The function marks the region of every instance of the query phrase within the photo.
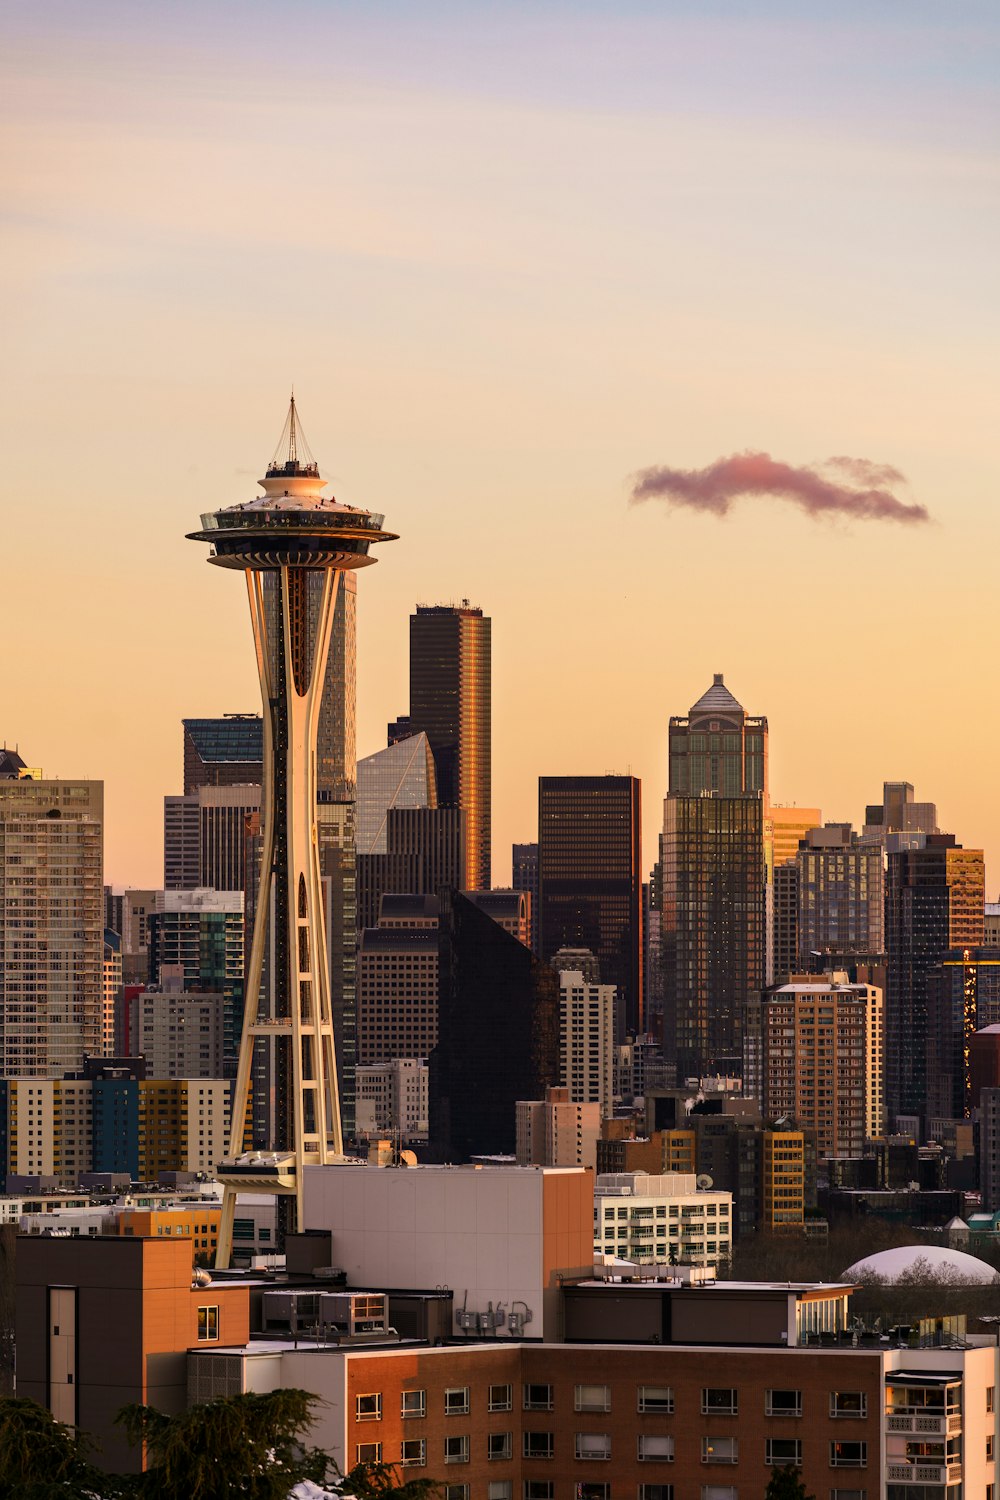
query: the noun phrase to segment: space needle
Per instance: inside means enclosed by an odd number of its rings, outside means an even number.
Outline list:
[[[211,545],[211,564],[245,572],[263,705],[263,790],[260,873],[251,946],[245,974],[245,1010],[230,1126],[229,1154],[218,1169],[224,1198],[215,1264],[229,1266],[236,1196],[239,1191],[272,1193],[278,1196],[279,1237],[302,1224],[303,1167],[338,1159],[343,1149],[337,1066],[317,828],[317,732],[337,596],[343,572],[375,563],[368,550],[375,543],[397,538],[383,529],[383,516],[342,504],[322,493],[326,485],[305,443],[293,395],[279,446],[261,482],[264,495],[202,516],[202,529],[188,536]],[[276,1138],[266,1152],[246,1152],[244,1142],[255,1042],[266,1037],[273,1042]],[[260,1006],[266,954],[269,1002]]]

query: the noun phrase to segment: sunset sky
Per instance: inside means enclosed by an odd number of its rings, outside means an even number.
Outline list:
[[[260,706],[244,588],[184,538],[204,511],[250,498],[278,437],[293,381],[310,444],[340,499],[381,511],[400,536],[359,579],[358,754],[382,747],[386,721],[407,708],[407,618],[414,603],[471,599],[492,615],[494,650],[494,881],[510,879],[509,842],[535,836],[538,775],[630,770],[643,778],[647,869],[661,821],[667,726],[720,672],[748,710],[770,718],[772,796],[857,822],[885,779],[910,779],[965,845],[986,845],[989,898],[1000,874],[997,397],[1000,10],[992,3],[661,0],[463,0],[306,0],[125,4],[9,0],[0,52],[4,487],[0,736],[51,775],[103,777],[107,798],[106,879],[120,885],[162,882],[162,795],[181,790],[181,718]],[[891,494],[931,519],[855,519],[754,493],[716,510],[629,498],[637,470],[700,471],[748,451],[802,471],[843,456],[900,471]]]

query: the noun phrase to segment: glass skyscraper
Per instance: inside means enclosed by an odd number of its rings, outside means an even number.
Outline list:
[[[766,874],[764,826],[768,792],[768,731],[766,718],[748,715],[717,673],[712,684],[686,715],[669,719],[669,789],[665,804],[661,848],[664,1020],[664,1055],[676,1065],[678,1079],[714,1071],[742,1073],[744,1024],[747,1008],[764,984],[766,955]]]
[[[409,730],[426,732],[434,756],[439,807],[461,807],[466,815],[465,889],[491,889],[491,619],[464,600],[461,605],[418,606],[410,619],[410,697]]]
[[[435,764],[428,737],[424,732],[420,732],[358,761],[357,769],[356,847],[359,855],[386,853],[387,812],[393,808],[435,808],[437,804]]]

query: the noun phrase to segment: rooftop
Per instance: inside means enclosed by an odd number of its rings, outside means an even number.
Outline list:
[[[711,687],[690,708],[690,716],[717,713],[729,716],[736,715],[741,716],[745,713],[743,707],[726,686],[721,673],[715,673]]]

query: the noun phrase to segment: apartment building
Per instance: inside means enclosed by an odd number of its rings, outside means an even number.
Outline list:
[[[642,1263],[715,1265],[729,1256],[732,1242],[732,1193],[699,1189],[694,1174],[629,1172],[597,1176],[594,1192],[594,1255]]]

